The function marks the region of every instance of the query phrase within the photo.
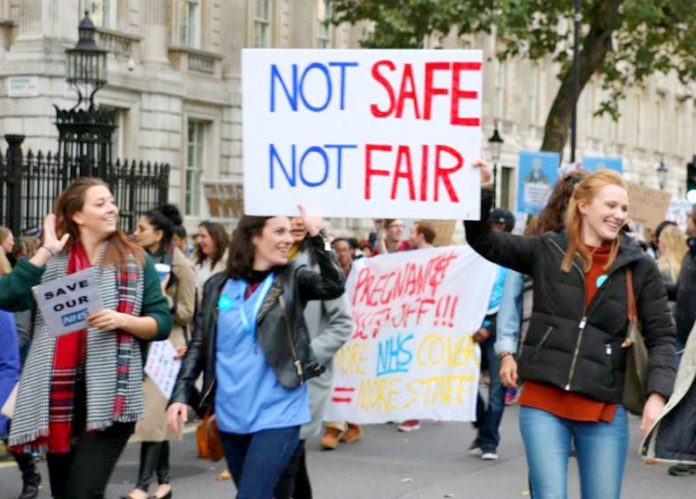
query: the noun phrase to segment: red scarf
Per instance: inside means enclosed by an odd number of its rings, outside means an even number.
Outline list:
[[[53,362],[50,396],[48,450],[52,453],[66,453],[70,451],[70,442],[73,431],[72,424],[74,416],[75,400],[75,379],[79,368],[84,365],[86,350],[86,342],[87,330],[83,329],[59,337],[56,341]],[[72,245],[69,252],[67,273],[71,274],[89,268],[91,264],[82,245],[78,242]]]

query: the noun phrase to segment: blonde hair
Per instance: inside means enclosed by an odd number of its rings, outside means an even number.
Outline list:
[[[660,271],[664,274],[669,275],[673,281],[677,281],[681,268],[683,259],[688,251],[687,239],[685,235],[678,226],[671,225],[664,228],[661,233],[659,239],[660,246],[664,246],[664,251],[661,251],[660,256],[656,262]]]
[[[6,275],[11,272],[12,268],[6,254],[4,250],[1,246],[7,238],[11,235],[11,230],[3,226],[0,226],[0,276]]]
[[[585,271],[588,271],[592,263],[592,256],[581,243],[581,232],[583,220],[579,207],[580,203],[589,203],[605,186],[614,185],[628,191],[627,186],[620,174],[611,170],[602,170],[602,171],[590,174],[582,181],[576,185],[569,203],[565,218],[565,225],[568,235],[568,245],[561,267],[562,272],[569,273],[576,254],[580,255],[584,263]],[[603,270],[608,270],[615,261],[619,248],[619,237],[612,242],[608,261]]]

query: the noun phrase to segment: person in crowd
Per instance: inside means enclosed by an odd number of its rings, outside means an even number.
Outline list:
[[[312,489],[306,463],[305,448],[306,439],[320,432],[324,414],[331,392],[333,377],[332,358],[350,337],[353,329],[353,325],[348,302],[344,295],[336,299],[309,302],[304,311],[304,318],[311,342],[311,348],[319,364],[325,367],[325,372],[309,381],[309,398],[311,421],[300,429],[300,443],[275,490],[275,499],[312,498]],[[294,216],[291,220],[293,243],[294,264],[299,266],[304,265],[315,271],[319,271],[316,259],[303,218]],[[332,246],[339,241],[335,239]],[[347,241],[343,240],[343,244],[347,245]],[[356,439],[362,435],[355,435]]]
[[[676,224],[671,224],[666,226],[660,231],[659,242],[659,256],[656,262],[660,271],[665,286],[669,288],[676,285],[685,255],[688,253],[689,249],[686,236]],[[670,310],[674,317],[676,305],[674,301],[670,301]]]
[[[413,224],[409,238],[409,245],[415,249],[423,249],[432,248],[436,237],[436,233],[433,227],[430,223],[421,221]]]
[[[24,257],[30,258],[35,254],[38,249],[40,245],[40,239],[36,236],[26,235],[22,235],[16,243],[14,251],[15,262]]]
[[[666,228],[670,226],[677,226],[676,222],[665,220],[660,222],[652,233],[649,242],[646,252],[656,260],[660,257],[660,244],[659,242],[662,231]]]
[[[368,257],[367,258],[374,256],[374,252],[373,247],[369,240],[363,240],[359,242],[359,252],[360,253],[356,252],[356,258]]]
[[[171,269],[164,276],[160,273],[160,278],[173,318],[173,326],[168,340],[176,350],[178,358],[182,358],[186,351],[186,328],[192,323],[195,304],[195,275],[193,264],[173,242],[176,228],[181,226],[182,218],[177,207],[169,204],[149,211],[139,218],[134,240],[152,257],[154,263],[163,265]],[[140,463],[136,486],[125,499],[146,499],[150,497],[161,499],[172,497],[169,460],[170,452],[169,439],[180,436],[169,435],[166,414],[168,401],[157,386],[150,378],[146,377],[143,386],[143,392],[145,403],[145,417],[136,424],[134,440],[141,441]],[[148,497],[149,486],[155,472],[157,476],[158,486],[153,495]]]
[[[404,244],[399,247],[403,248],[396,251],[406,251],[412,249],[425,249],[432,248],[436,233],[431,225],[426,222],[418,222],[413,225],[408,241],[403,241]],[[397,425],[397,431],[404,432],[416,431],[420,429],[420,420],[405,420]],[[399,227],[403,228],[403,222],[400,220],[385,220],[386,228],[392,227],[392,235],[397,236],[394,227]],[[397,235],[401,237],[401,231]],[[387,233],[390,233],[388,228]]]
[[[222,224],[206,221],[204,221],[199,225],[195,255],[196,284],[198,291],[202,290],[207,279],[212,275],[224,271],[227,260],[227,249],[229,242],[229,238],[227,232]]]
[[[214,413],[228,464],[240,498],[271,499],[277,482],[298,446],[301,426],[310,422],[307,380],[321,374],[323,369],[314,356],[304,318],[304,306],[310,300],[336,300],[344,293],[344,280],[321,235],[321,219],[309,217],[301,206],[301,212],[308,234],[307,243],[315,255],[318,273],[303,265],[289,263],[290,249],[293,243],[290,220],[282,216],[265,217],[243,216],[231,237],[226,271],[210,278],[205,285],[202,302],[198,310],[193,334],[168,408],[168,420],[173,431],[179,432],[181,419],[186,419],[190,393],[200,373],[205,372],[199,410],[204,414]]]
[[[22,364],[21,360],[14,314],[0,309],[0,408],[6,403],[19,379]],[[11,452],[22,475],[22,490],[18,499],[32,499],[38,496],[41,482],[41,476],[37,470],[35,460],[31,453],[19,452]],[[0,437],[7,445],[7,438],[9,434],[10,420],[0,413]],[[1,280],[3,274],[0,274]]]
[[[177,225],[174,230],[174,235],[172,239],[173,246],[176,246],[188,259],[192,255],[194,250],[193,246],[188,243],[188,238],[186,228],[182,225]]]
[[[681,268],[675,285],[667,285],[668,294],[671,299],[675,300],[674,309],[674,315],[676,326],[676,347],[678,354],[678,360],[686,347],[690,334],[696,320],[696,301],[694,297],[696,293],[696,208],[695,206],[687,219],[687,251],[683,258]],[[672,466],[668,469],[668,473],[673,476],[688,476],[696,474],[696,466],[681,463]]]
[[[481,457],[484,460],[497,460],[499,456],[497,450],[500,440],[499,428],[503,415],[505,406],[504,402],[505,390],[499,378],[499,360],[494,350],[497,315],[503,295],[503,291],[508,275],[508,269],[498,266],[496,279],[492,289],[485,318],[479,330],[473,335],[472,340],[481,347],[481,368],[487,370],[489,374],[488,391],[488,400],[486,404],[480,392],[477,394],[476,421],[474,425],[477,430],[477,435],[469,448],[469,454]],[[514,229],[515,217],[509,210],[497,208],[490,211],[489,222],[492,230],[510,232]]]
[[[511,270],[506,280],[496,324],[496,341],[494,347],[497,356],[510,352],[517,353],[520,339],[525,339],[532,313],[533,293],[532,279],[521,274]],[[559,233],[564,230],[565,224],[564,220],[566,211],[576,185],[586,177],[587,171],[572,171],[559,180],[553,190],[546,205],[538,217],[533,220],[525,230],[525,235],[540,235],[550,231]],[[500,377],[502,384],[512,390],[517,390],[517,383],[512,381],[517,379],[517,364],[514,355],[504,355],[500,360]]]
[[[376,245],[373,252],[373,255],[390,253],[404,251],[412,249],[408,240],[402,240],[404,228],[404,222],[400,219],[375,220],[376,238]]]
[[[171,314],[161,291],[156,271],[150,258],[124,234],[117,229],[119,211],[107,184],[96,178],[80,178],[67,187],[57,199],[54,212],[44,220],[43,244],[30,260],[22,259],[10,274],[0,280],[0,307],[14,312],[36,307],[31,287],[60,279],[70,274],[89,268],[93,269],[103,303],[103,309],[88,315],[88,327],[56,338],[49,333],[43,315],[38,311],[34,321],[32,342],[26,364],[22,372],[10,435],[10,445],[13,450],[46,451],[53,498],[83,499],[103,497],[106,485],[120,455],[138,420],[143,417],[142,378],[142,344],[147,341],[166,338],[171,328]]]
[[[14,237],[12,231],[6,227],[0,226],[0,275],[8,274],[11,270],[12,266],[8,256],[12,255],[12,251],[15,245]]]
[[[675,373],[674,328],[668,312],[665,290],[655,263],[633,240],[620,234],[628,213],[628,188],[618,173],[607,170],[589,175],[575,187],[565,218],[565,232],[532,236],[519,236],[492,230],[486,222],[465,221],[467,239],[473,249],[490,261],[531,276],[534,281],[533,314],[519,359],[520,376],[526,380],[520,399],[520,425],[529,467],[531,486],[535,498],[567,497],[568,462],[572,440],[576,447],[583,497],[619,498],[628,449],[627,412],[621,403],[624,381],[623,367],[629,345],[626,340],[627,320],[626,272],[632,272],[639,318],[650,358],[641,430],[645,432],[654,422],[672,391]],[[481,159],[474,163],[481,170],[483,218],[489,213],[492,200],[490,167]],[[515,352],[501,352],[503,358]]]
[[[321,448],[325,450],[333,450],[337,448],[340,443],[351,443],[360,440],[364,434],[364,430],[362,426],[358,424],[344,421],[326,421],[324,424],[324,430],[320,442]],[[351,251],[352,247],[346,239],[339,238],[333,241],[332,246],[345,276],[348,276],[352,268],[353,260]]]

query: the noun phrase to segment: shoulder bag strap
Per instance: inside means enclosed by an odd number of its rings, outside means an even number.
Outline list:
[[[625,273],[626,277],[627,307],[627,314],[629,321],[633,324],[637,324],[638,322],[637,310],[634,291],[633,280],[633,273],[631,268],[627,268]]]

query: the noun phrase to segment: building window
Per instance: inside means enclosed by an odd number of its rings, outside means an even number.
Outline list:
[[[117,9],[116,0],[89,0],[88,5],[92,5],[89,9],[91,13],[90,16],[95,26],[104,28],[117,29],[117,17],[116,19]]]
[[[199,28],[200,12],[200,4],[199,0],[178,0],[178,43],[182,46],[194,48],[198,48],[200,32]]]
[[[528,109],[530,118],[530,122],[532,125],[536,125],[538,120],[538,106],[539,84],[539,65],[536,63],[531,63],[530,67],[529,80]]]
[[[188,122],[186,167],[185,172],[186,176],[185,181],[185,215],[196,216],[200,215],[201,180],[203,169],[204,147],[205,130],[206,126],[205,122],[191,120]]]
[[[502,166],[501,169],[500,196],[500,207],[506,209],[511,209],[512,203],[513,183],[515,169],[510,167]]]
[[[505,111],[505,91],[507,66],[505,62],[498,61],[496,65],[495,84],[494,118],[503,118]]]
[[[327,48],[331,47],[332,30],[333,28],[331,21],[332,15],[331,0],[317,0],[317,43],[319,48]]]
[[[270,47],[270,35],[271,13],[271,7],[270,0],[255,0],[254,23],[254,47],[259,48],[263,48]]]

